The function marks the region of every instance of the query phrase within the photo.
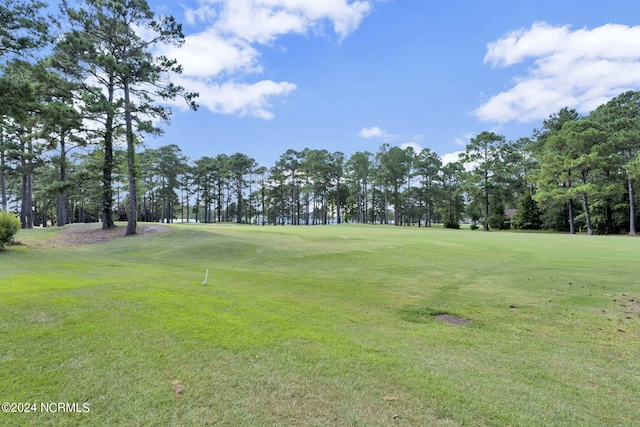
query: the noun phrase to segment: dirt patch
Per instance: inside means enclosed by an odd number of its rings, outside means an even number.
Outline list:
[[[626,294],[622,294],[620,298],[613,299],[613,302],[621,307],[624,311],[626,319],[640,318],[640,298],[633,297]]]
[[[172,384],[173,392],[177,395],[179,395],[183,393],[184,389],[183,383],[179,380],[178,379],[174,379],[171,383]]]
[[[124,237],[126,232],[126,226],[119,226],[104,231],[101,227],[101,223],[94,224],[77,224],[65,226],[61,231],[45,241],[36,243],[34,246],[43,246],[47,247],[87,245],[101,243]],[[159,233],[169,229],[165,226],[154,224],[137,224],[137,234],[129,237],[136,237]]]
[[[417,304],[411,304],[401,308],[399,311],[400,317],[409,322],[416,323],[428,323],[433,322],[434,319],[457,325],[464,325],[472,322],[471,320],[458,316],[447,313],[447,311],[439,308],[433,308],[419,303]]]
[[[449,314],[440,314],[433,316],[437,319],[451,324],[458,325],[462,325],[466,324],[471,323],[471,320],[456,316]]]

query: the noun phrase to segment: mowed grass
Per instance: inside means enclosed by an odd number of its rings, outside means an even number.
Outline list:
[[[172,225],[166,232],[89,245],[53,247],[45,243],[61,230],[41,229],[19,232],[18,239],[26,244],[0,254],[0,400],[4,402],[59,402],[89,404],[90,412],[22,413],[0,413],[0,425],[200,426],[205,425],[243,426],[536,425],[570,426],[634,425],[640,417],[640,238],[600,237],[348,225],[317,227],[265,227],[222,225]],[[467,325],[453,325],[434,318],[442,312],[472,320]]]

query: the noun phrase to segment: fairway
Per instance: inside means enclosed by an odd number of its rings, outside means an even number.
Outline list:
[[[640,239],[634,238],[354,225],[320,226],[150,225],[155,231],[138,236],[69,245],[64,242],[76,226],[20,231],[16,237],[23,243],[0,254],[0,401],[14,403],[14,411],[0,413],[0,425],[101,426],[290,426],[547,425],[551,426],[632,425],[640,418]],[[471,322],[458,325],[434,317],[445,313]],[[38,405],[27,414],[20,402]]]

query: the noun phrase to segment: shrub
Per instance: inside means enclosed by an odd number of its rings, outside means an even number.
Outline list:
[[[4,211],[0,211],[0,250],[4,249],[4,245],[10,242],[20,228],[21,224],[19,218],[14,214]]]
[[[501,213],[495,213],[488,216],[488,221],[490,229],[499,230],[503,230],[511,228],[507,216]]]
[[[475,224],[471,224],[470,227],[471,230],[475,230],[479,229],[479,226]]]
[[[459,222],[451,220],[453,221],[447,221],[443,224],[445,228],[458,229],[460,228]]]

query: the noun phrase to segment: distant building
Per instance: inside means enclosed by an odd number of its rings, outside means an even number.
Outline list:
[[[513,220],[517,211],[517,209],[505,209],[504,211],[504,215],[508,217],[511,220]]]
[[[517,209],[505,209],[504,211],[504,215],[507,217],[505,221],[506,222],[509,224],[509,228],[512,228],[513,224],[513,220],[517,212]]]

